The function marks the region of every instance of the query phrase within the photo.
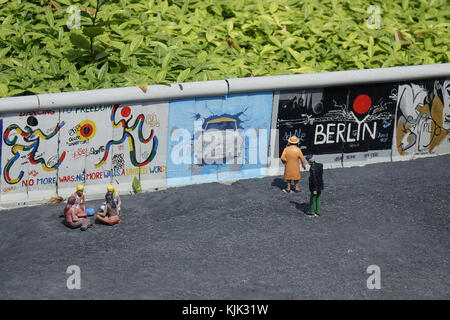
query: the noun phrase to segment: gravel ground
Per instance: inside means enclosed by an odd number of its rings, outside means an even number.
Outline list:
[[[59,217],[64,205],[60,204],[5,210],[0,212],[0,299],[286,299],[450,299],[450,293],[450,232],[450,155],[404,162],[376,164],[360,167],[324,170],[325,189],[322,198],[322,215],[316,218],[305,215],[309,202],[308,172],[302,172],[301,193],[284,194],[282,176],[238,181],[229,185],[214,183],[167,189],[162,191],[123,196],[123,223],[112,227],[96,224],[85,232],[66,228]],[[81,271],[81,290],[68,290],[66,283],[69,276],[66,272],[69,265],[78,265]],[[381,289],[369,290],[367,286],[367,268],[372,265],[379,266],[381,275]],[[97,207],[100,201],[91,201],[87,207]]]

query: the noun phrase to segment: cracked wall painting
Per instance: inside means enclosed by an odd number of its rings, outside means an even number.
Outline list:
[[[344,87],[333,87],[321,89],[312,89],[289,91],[281,91],[279,95],[277,123],[276,125],[279,130],[278,143],[278,149],[279,155],[285,147],[290,136],[295,135],[300,139],[300,146],[305,155],[310,154],[317,155],[326,162],[333,162],[337,165],[360,161],[365,161],[369,158],[373,161],[389,158],[393,132],[393,125],[395,117],[395,96],[393,92],[396,86],[389,84],[381,85]]]
[[[408,160],[413,158],[450,153],[450,80],[437,80],[413,82],[400,84],[398,88],[397,113],[397,119],[395,129],[395,137],[392,147],[393,160]]]
[[[167,181],[169,185],[218,181],[266,176],[268,142],[270,130],[272,92],[265,92],[256,94],[239,94],[222,97],[187,99],[169,102],[169,142],[167,158],[168,165],[167,172]],[[181,157],[186,161],[180,161]]]

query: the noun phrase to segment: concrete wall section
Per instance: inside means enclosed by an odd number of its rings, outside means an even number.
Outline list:
[[[86,194],[101,193],[104,189],[103,185],[111,182],[109,171],[111,167],[111,163],[110,159],[105,165],[95,169],[95,165],[100,162],[105,152],[105,143],[112,138],[113,131],[109,120],[109,116],[113,107],[111,104],[104,106],[98,106],[78,108],[61,109],[61,119],[66,124],[64,130],[61,131],[60,150],[66,153],[67,159],[62,164],[58,171],[58,193],[64,197],[69,195],[74,192],[76,186],[80,184],[85,185],[86,190]]]
[[[409,160],[417,158],[450,153],[450,100],[449,96],[450,84],[450,79],[442,80],[418,81],[402,83],[398,86],[398,92],[396,120],[392,148],[392,155],[393,161]]]
[[[278,158],[288,143],[289,136],[296,135],[300,141],[300,146],[304,155],[312,154],[316,156],[316,161],[324,163],[325,168],[342,167],[341,156],[345,140],[345,136],[335,134],[338,121],[345,124],[346,120],[345,115],[342,110],[343,106],[337,103],[346,102],[346,92],[340,89],[330,88],[322,89],[318,89],[304,89],[285,91],[280,91],[278,99],[278,113],[277,118],[278,140]]]
[[[121,118],[127,121],[127,127],[123,127],[119,130],[115,129],[114,146],[113,144],[112,167],[113,171],[121,170],[121,174],[118,178],[114,177],[113,180],[116,184],[119,180],[128,190],[132,190],[131,183],[135,177],[139,179],[143,190],[147,190],[166,186],[166,165],[167,143],[168,109],[168,102],[163,103],[150,103],[132,106],[129,117],[120,116],[117,120]],[[125,105],[122,109],[118,109],[116,113],[128,112]]]
[[[304,155],[315,155],[316,161],[324,163],[324,168],[347,167],[370,163],[391,161],[391,150],[395,117],[397,84],[385,84],[344,87],[330,87],[322,89],[305,89],[282,91],[276,94],[274,100],[277,104],[277,122],[272,124],[279,130],[274,145],[278,144],[278,149],[273,151],[280,155],[285,147],[290,136],[295,135],[300,139],[300,144]]]
[[[361,86],[357,86],[349,87],[347,95],[348,102],[345,106],[345,111],[349,118],[347,122],[351,130],[343,149],[343,166],[348,167],[362,165],[369,163],[383,162],[387,162],[391,161],[391,149],[395,116],[396,100],[395,93],[397,84],[377,84],[379,85]]]
[[[169,141],[167,157],[167,185],[175,185],[259,177],[267,176],[267,160],[272,108],[273,92],[263,92],[256,94],[235,94],[222,97],[179,100],[170,102],[169,113]]]
[[[67,154],[62,150],[57,149],[61,130],[65,127],[65,123],[60,121],[59,111],[47,110],[36,112],[20,112],[19,114],[7,115],[3,116],[2,172],[1,185],[2,193],[1,202],[23,202],[47,199],[56,195],[57,170],[66,159]]]
[[[64,131],[63,145],[71,159],[59,171],[59,194],[66,195],[74,190],[77,184],[85,184],[87,194],[100,194],[105,192],[105,185],[112,184],[121,192],[131,192],[134,177],[138,178],[143,186],[148,188],[165,186],[165,165],[168,103],[151,103],[147,104],[97,106],[84,108],[61,110],[61,118],[67,118],[66,122],[70,123],[69,130]]]
[[[2,122],[2,139],[1,156],[2,172],[0,186],[2,203],[21,203],[46,200],[57,195],[65,197],[73,193],[78,184],[84,185],[88,196],[98,196],[104,194],[108,184],[113,184],[121,192],[132,193],[132,182],[135,176],[140,180],[142,188],[148,189],[166,186],[165,178],[167,136],[168,102],[127,105],[106,105],[43,111],[4,115]]]

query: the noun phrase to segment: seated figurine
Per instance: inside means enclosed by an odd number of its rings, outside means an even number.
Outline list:
[[[86,199],[84,193],[84,186],[82,185],[78,185],[75,193],[71,195],[75,198],[75,202],[74,206],[76,209],[76,215],[79,217],[87,217],[86,208]]]
[[[100,208],[100,212],[98,212],[96,216],[97,220],[106,224],[111,225],[117,224],[121,221],[119,217],[120,215],[120,210],[121,202],[120,197],[115,189],[111,184],[107,188],[107,192],[105,196],[105,201]]]
[[[64,211],[65,225],[72,229],[79,228],[83,231],[87,230],[92,224],[89,218],[81,217],[77,215],[78,209],[75,204],[77,199],[73,196],[72,196],[68,198],[67,203],[64,209]]]

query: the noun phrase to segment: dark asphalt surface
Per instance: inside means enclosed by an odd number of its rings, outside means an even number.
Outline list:
[[[280,191],[284,184],[280,177],[244,180],[228,185],[215,183],[176,188],[123,197],[123,224],[111,227],[96,224],[88,231],[70,230],[61,224],[59,215],[64,205],[60,204],[0,211],[0,299],[450,299],[450,206],[450,156],[439,157],[324,171],[325,189],[322,198],[322,216],[315,218],[305,216],[310,195],[307,189],[308,173],[302,173],[301,193],[285,194]],[[81,270],[81,290],[69,290],[66,286],[68,265],[78,265]],[[381,272],[381,290],[369,290],[366,284],[369,265],[379,265]],[[102,201],[91,201],[87,207],[95,207]]]

